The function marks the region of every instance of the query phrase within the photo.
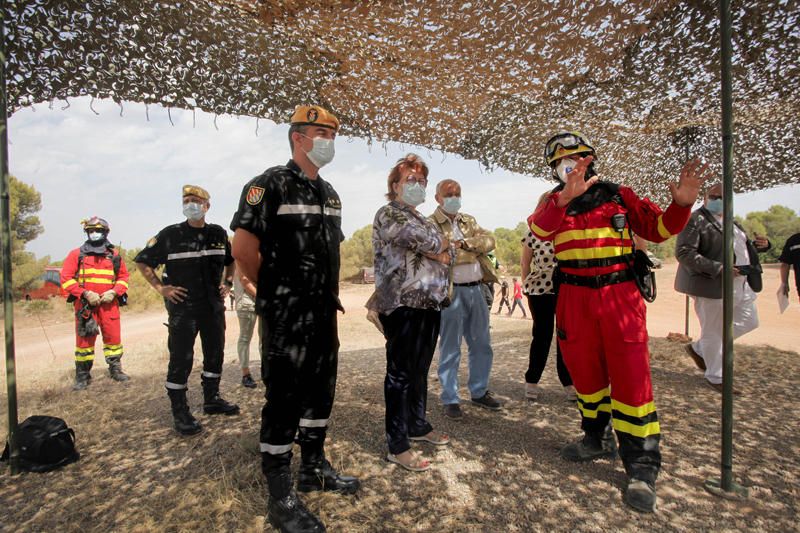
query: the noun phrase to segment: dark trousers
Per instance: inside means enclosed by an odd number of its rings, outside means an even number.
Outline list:
[[[533,319],[532,336],[529,357],[529,366],[525,376],[526,383],[539,383],[542,374],[547,361],[554,332],[556,299],[556,294],[543,294],[541,295],[527,295],[530,312]],[[572,380],[562,358],[560,347],[557,342],[557,371],[560,383],[564,386],[572,385]]]
[[[197,335],[200,335],[203,357],[203,379],[207,378],[219,380],[222,371],[225,336],[225,323],[224,310],[214,310],[194,311],[174,310],[169,313],[168,325],[169,331],[168,339],[169,359],[167,378],[167,389],[185,389],[193,364],[194,346]]]
[[[386,408],[385,422],[387,442],[390,453],[399,454],[410,449],[409,437],[423,436],[433,429],[426,419],[427,387],[428,373],[432,360],[440,327],[440,311],[417,309],[406,307],[399,307],[387,315],[379,315],[386,340],[386,350],[387,366],[384,388]]]
[[[499,315],[502,310],[504,305],[509,309],[509,313],[511,310],[511,306],[507,295],[505,295],[501,294],[501,298],[497,313]]]
[[[304,461],[318,460],[322,456],[327,427],[332,408],[336,386],[339,346],[336,308],[321,297],[317,299],[291,297],[277,297],[265,312],[262,333],[262,377],[266,386],[265,403],[261,415],[260,447],[262,454],[262,469],[266,475],[289,465],[292,454],[291,450],[296,434]]]

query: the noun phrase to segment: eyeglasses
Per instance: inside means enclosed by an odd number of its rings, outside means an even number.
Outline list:
[[[709,200],[717,200],[722,199],[722,196],[720,195],[710,195],[708,196]]]
[[[405,178],[406,182],[411,183],[418,183],[424,187],[427,186],[428,182],[427,178],[420,176],[416,176],[412,174],[410,175],[409,175]]]
[[[582,136],[572,133],[563,133],[565,134],[558,135],[549,140],[545,148],[545,158],[549,161],[554,155],[559,147],[563,148],[565,150],[572,150],[584,146],[593,151],[594,149],[590,142]]]

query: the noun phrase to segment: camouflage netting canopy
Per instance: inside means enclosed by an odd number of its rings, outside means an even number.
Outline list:
[[[709,0],[551,0],[547,1],[353,0],[7,0],[8,101],[12,111],[35,103],[84,95],[265,118],[284,123],[297,103],[318,103],[332,109],[342,120],[344,133],[380,142],[397,141],[455,153],[494,166],[544,178],[542,145],[551,132],[567,127],[583,130],[598,146],[601,174],[664,201],[667,181],[675,178],[688,150],[721,168],[719,16],[717,2]],[[735,185],[738,192],[800,182],[800,162],[792,155],[800,135],[799,1],[793,0],[742,0],[733,3],[733,75],[735,134]]]

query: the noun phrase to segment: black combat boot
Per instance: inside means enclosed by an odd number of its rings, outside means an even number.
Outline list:
[[[344,494],[354,494],[360,486],[359,480],[351,476],[343,476],[336,471],[325,457],[323,445],[324,439],[324,432],[318,439],[304,440],[310,437],[304,434],[304,428],[300,430],[302,459],[298,479],[297,490],[301,492],[321,491],[332,491]]]
[[[120,356],[115,356],[106,358],[109,370],[109,374],[114,381],[123,382],[130,380],[129,376],[124,373],[122,369]]]
[[[274,471],[267,473],[267,480],[270,494],[268,500],[268,513],[267,517],[270,524],[278,530],[284,533],[322,533],[326,531],[325,527],[317,517],[308,510],[292,488],[290,468],[286,466]]]
[[[656,498],[655,483],[633,478],[629,478],[628,483],[623,498],[626,504],[638,511],[645,513],[651,513],[655,511],[656,503]]]
[[[182,435],[192,435],[202,432],[202,426],[190,413],[186,397],[186,389],[177,390],[171,389],[167,389],[168,395],[170,399],[175,430]]]
[[[203,390],[204,400],[203,410],[205,414],[216,414],[235,415],[239,413],[239,406],[228,402],[221,397],[219,393],[219,378],[206,378],[201,378]]]
[[[603,457],[613,457],[617,451],[615,438],[610,423],[603,432],[593,432],[585,431],[584,437],[578,441],[567,445],[561,449],[561,456],[566,460],[578,462],[588,461]]]
[[[71,390],[77,391],[84,390],[89,386],[91,379],[90,371],[92,366],[92,361],[75,361],[76,370],[75,381]]]

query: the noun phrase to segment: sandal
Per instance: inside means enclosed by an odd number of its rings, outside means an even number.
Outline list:
[[[421,441],[430,443],[436,445],[446,445],[450,443],[450,439],[448,435],[443,433],[439,433],[432,430],[428,434],[420,436],[410,436],[408,440],[415,441]]]
[[[387,454],[386,459],[389,462],[397,464],[410,471],[421,472],[430,469],[431,463],[426,459],[420,459],[419,454],[411,452],[411,457],[412,461],[409,463],[405,463],[398,459],[397,455],[390,453]]]

